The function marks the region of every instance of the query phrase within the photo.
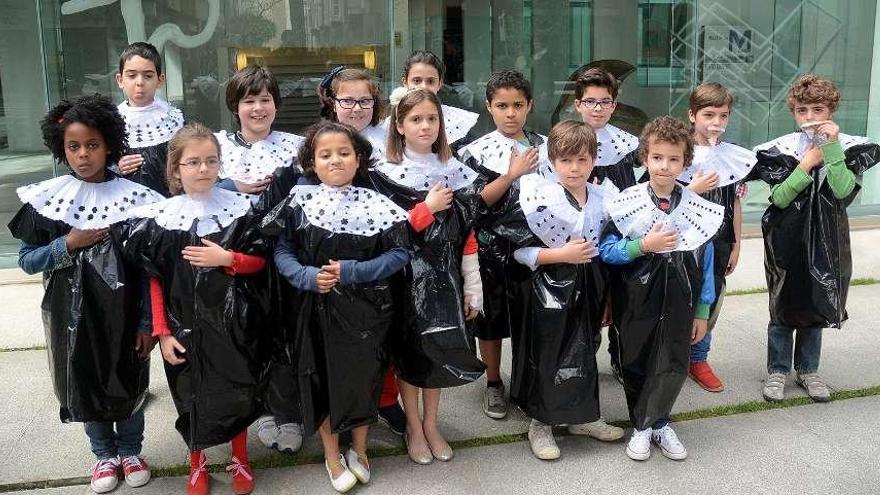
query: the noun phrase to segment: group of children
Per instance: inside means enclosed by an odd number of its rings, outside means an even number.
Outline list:
[[[787,101],[800,130],[750,150],[720,140],[733,110],[733,95],[719,83],[700,84],[690,96],[689,124],[668,116],[651,120],[638,138],[608,123],[617,104],[618,82],[605,69],[589,68],[574,83],[575,107],[584,121],[563,121],[545,137],[524,128],[533,104],[530,82],[515,70],[496,71],[486,85],[486,108],[497,129],[479,138],[470,134],[478,114],[440,104],[443,64],[432,52],[415,52],[407,61],[387,113],[377,84],[366,71],[339,67],[328,73],[318,87],[322,118],[301,137],[271,129],[281,98],[275,77],[262,66],[243,69],[230,78],[225,95],[238,129],[215,133],[154,96],[163,79],[159,54],[150,44],[134,42],[121,55],[117,82],[127,99],[117,107],[98,94],[61,102],[41,121],[45,144],[72,173],[18,189],[23,206],[8,227],[23,242],[18,263],[28,273],[44,272],[47,291],[42,305],[53,380],[62,421],[83,422],[96,458],[90,487],[99,494],[115,489],[121,473],[131,487],[148,483],[151,474],[141,454],[150,351],[158,340],[178,418],[175,425],[191,452],[188,494],[207,494],[210,486],[203,449],[230,441],[232,492],[250,494],[255,484],[246,446],[247,427],[256,421],[259,439],[268,447],[291,452],[300,449],[303,433],[319,432],[329,479],[339,493],[371,480],[367,428],[379,417],[405,439],[409,457],[419,465],[454,457],[437,423],[442,389],[472,383],[486,373],[483,413],[504,419],[509,405],[500,369],[503,338],[511,338],[513,356],[508,398],[531,419],[528,436],[533,454],[542,460],[560,457],[553,426],[608,442],[625,434],[600,418],[596,352],[606,326],[613,371],[624,386],[633,432],[624,451],[633,460],[648,460],[653,442],[669,459],[685,459],[688,452],[670,425],[670,412],[688,374],[707,391],[724,390],[707,359],[724,292],[724,278],[738,265],[744,181],[760,179],[771,185],[771,203],[763,222],[771,300],[765,399],[780,400],[793,359],[798,381],[817,402],[831,399],[818,370],[822,328],[839,326],[846,318],[845,303],[850,272],[846,207],[858,191],[857,177],[880,159],[880,148],[863,138],[842,134],[831,119],[841,96],[829,80],[806,74],[793,85]]]

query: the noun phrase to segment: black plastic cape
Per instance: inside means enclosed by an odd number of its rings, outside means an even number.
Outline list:
[[[625,265],[618,265],[615,277],[610,278],[613,318],[619,329],[619,347],[622,377],[631,421],[634,427],[640,430],[648,429],[659,419],[669,415],[687,376],[692,326],[702,287],[702,263],[705,247],[691,251],[676,251],[669,253],[653,253],[642,256]],[[620,236],[612,222],[605,229]]]
[[[172,333],[188,351],[183,355],[187,362],[174,366],[165,361],[166,375],[178,415],[175,426],[191,450],[198,450],[227,442],[250,425],[261,412],[258,387],[261,370],[258,352],[260,340],[270,309],[265,270],[252,275],[228,276],[222,268],[195,268],[180,254],[185,246],[200,246],[203,237],[227,249],[247,254],[266,256],[265,243],[259,233],[259,219],[249,212],[218,232],[200,237],[194,231],[168,230],[157,225],[154,219],[144,219],[137,222],[125,247],[126,255],[141,262],[150,275],[158,278],[162,285],[167,320]]]
[[[291,351],[305,431],[312,434],[329,415],[331,429],[337,433],[376,421],[378,404],[388,360],[388,334],[393,314],[390,280],[385,280],[366,284],[338,285],[326,294],[295,290],[289,304],[291,315],[295,315],[295,321],[289,323]],[[402,222],[383,232],[369,237],[351,234],[334,233],[311,224],[300,206],[292,202],[292,195],[266,216],[263,223],[263,233],[273,236],[284,236],[293,243],[297,260],[307,266],[323,266],[333,259],[365,260],[374,258],[392,248],[409,246],[407,222]]]
[[[846,210],[861,188],[858,184],[848,197],[837,200],[825,180],[819,180],[819,167],[812,171],[813,182],[786,208],[781,209],[771,204],[764,213],[762,223],[765,251],[765,266],[770,298],[770,323],[796,328],[837,328],[847,319],[846,304],[852,268],[848,216]],[[757,152],[758,159],[751,176],[759,178],[772,186],[783,182],[798,165],[798,159],[773,148]],[[853,145],[845,151],[845,164],[858,178],[880,160],[880,146],[873,144]]]
[[[525,309],[521,320],[515,322],[511,342],[513,351],[510,397],[529,417],[550,425],[580,424],[594,421],[599,418],[598,374],[592,335],[600,328],[605,302],[606,267],[597,256],[591,263],[580,265],[563,264],[543,265],[531,272],[523,300],[517,302]],[[530,229],[518,201],[508,201],[506,210],[495,218],[498,233],[515,247],[546,247]],[[569,197],[572,205],[580,209],[574,199]],[[512,190],[509,194],[518,196],[518,190]]]
[[[168,141],[156,145],[140,148],[129,149],[125,154],[139,154],[143,157],[144,161],[141,167],[136,171],[125,178],[137,183],[141,184],[161,194],[166,198],[171,196],[166,179],[167,155],[167,149]]]
[[[393,361],[397,374],[409,384],[426,388],[445,388],[471,383],[480,377],[486,366],[477,358],[473,330],[464,317],[463,308],[464,297],[461,270],[462,250],[473,225],[475,216],[484,206],[475,185],[468,186],[454,191],[452,208],[434,214],[436,220],[422,233],[412,233],[413,251],[411,261],[395,278],[395,299],[402,311],[391,340]],[[398,184],[378,171],[372,170],[370,174],[375,189],[408,211],[424,200],[427,192],[420,192]]]
[[[611,165],[594,168],[589,180],[592,183],[594,179],[598,178],[600,183],[609,178],[619,190],[623,190],[636,184],[635,167],[641,167],[641,163],[638,156],[638,149],[635,149],[623,157],[620,161]]]
[[[129,229],[125,223],[112,225],[108,238],[94,245],[71,253],[73,265],[43,273],[45,293],[41,305],[52,380],[55,394],[60,403],[60,420],[66,422],[113,421],[126,419],[142,406],[149,381],[149,360],[142,360],[134,350],[141,310],[143,279],[137,266],[125,263],[120,249]],[[25,204],[10,222],[9,228],[13,236],[31,245],[45,245],[69,232],[72,228],[63,222],[51,220],[37,213],[32,206]]]

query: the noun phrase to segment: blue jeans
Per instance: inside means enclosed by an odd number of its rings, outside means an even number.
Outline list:
[[[703,362],[707,361],[708,354],[711,346],[712,336],[712,332],[707,332],[703,339],[690,346],[690,363]]]
[[[818,370],[821,352],[822,328],[809,328],[797,329],[770,323],[768,327],[768,347],[767,361],[768,373],[779,373],[788,374],[791,370],[793,361],[795,370],[799,374],[813,373]]]
[[[652,429],[657,430],[661,429],[670,423],[670,419],[669,416],[663,416],[665,417],[659,419],[652,425]]]
[[[91,449],[99,461],[119,456],[124,457],[141,454],[144,428],[144,416],[143,407],[126,420],[112,422],[87,422],[83,425],[91,443]]]

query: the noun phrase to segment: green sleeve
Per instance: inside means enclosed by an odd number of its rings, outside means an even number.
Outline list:
[[[711,305],[703,303],[698,303],[695,314],[694,318],[699,319],[708,320],[710,315],[710,309]]]
[[[643,253],[640,247],[640,239],[626,241],[626,250],[627,254],[631,260],[633,260],[643,255]]]
[[[771,193],[770,199],[772,203],[779,208],[787,208],[798,195],[812,183],[812,179],[809,174],[799,167],[796,167],[786,179],[781,183],[770,187]]]
[[[843,199],[851,194],[855,186],[855,176],[853,172],[846,167],[844,153],[839,141],[836,140],[825,144],[820,147],[823,156],[824,166],[826,167],[828,184],[837,199]]]

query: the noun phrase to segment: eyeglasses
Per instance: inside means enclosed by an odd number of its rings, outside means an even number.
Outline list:
[[[209,169],[215,169],[219,168],[220,162],[219,158],[208,158],[204,159],[192,159],[185,162],[180,162],[179,165],[190,169],[194,169],[198,168],[203,164]]]
[[[359,105],[363,109],[371,109],[374,105],[374,99],[370,98],[355,99],[351,98],[333,98],[339,104],[341,108],[346,109],[353,109],[355,105]]]
[[[595,109],[596,107],[606,110],[612,108],[615,102],[611,99],[606,99],[598,100],[591,98],[584,99],[578,100],[581,104],[586,106],[586,107]]]

